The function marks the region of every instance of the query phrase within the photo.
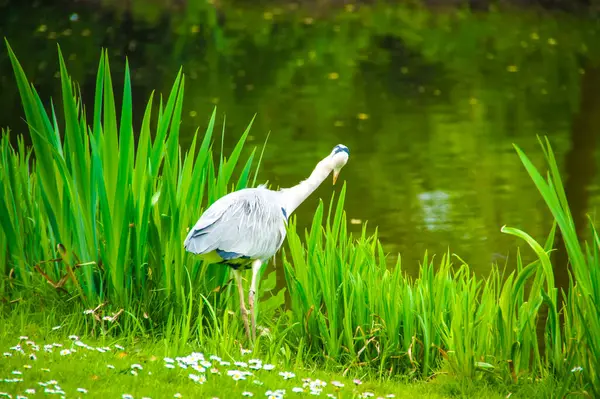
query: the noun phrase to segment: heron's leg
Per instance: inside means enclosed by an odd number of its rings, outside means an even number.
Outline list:
[[[248,312],[245,305],[242,277],[240,270],[233,270],[234,278],[235,278],[238,289],[240,301],[240,309],[245,329],[248,339],[250,339],[250,331],[248,321]]]
[[[249,292],[249,304],[250,312],[252,327],[252,341],[254,342],[256,338],[256,321],[254,309],[255,298],[256,290],[257,292],[258,275],[262,266],[262,261],[257,259],[258,260],[253,261],[252,266],[252,277],[251,284]]]

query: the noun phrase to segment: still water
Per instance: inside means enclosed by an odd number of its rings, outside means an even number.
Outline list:
[[[166,95],[180,66],[186,75],[185,111],[182,132],[188,143],[196,127],[204,128],[215,104],[221,122],[226,115],[226,150],[230,148],[256,113],[250,144],[261,147],[268,135],[260,179],[284,188],[306,178],[316,163],[340,142],[351,148],[351,159],[339,178],[347,182],[346,214],[356,223],[368,220],[371,231],[376,227],[392,261],[400,252],[404,267],[413,274],[426,251],[440,255],[449,249],[482,273],[495,262],[513,267],[517,246],[523,244],[499,231],[504,224],[522,228],[541,241],[550,229],[551,218],[513,149],[513,143],[523,148],[539,167],[544,163],[536,135],[546,135],[552,143],[563,173],[576,222],[584,232],[587,213],[593,218],[600,202],[597,167],[600,126],[600,43],[596,19],[526,8],[471,12],[455,8],[428,8],[393,5],[370,5],[311,2],[204,2],[135,1],[23,2],[0,0],[0,36],[6,37],[44,99],[60,100],[55,43],[60,44],[73,77],[80,83],[84,97],[92,97],[100,47],[110,51],[115,84],[120,84],[126,55],[132,69],[135,110],[140,118],[149,94],[154,89]],[[0,51],[0,125],[18,133],[27,131],[5,48]],[[333,190],[329,181],[297,210],[300,226],[307,227],[320,197],[327,201]],[[352,231],[360,231],[360,224],[351,224]]]

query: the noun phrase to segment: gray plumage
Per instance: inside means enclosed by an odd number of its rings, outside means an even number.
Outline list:
[[[184,243],[186,250],[196,254],[208,254],[213,251],[221,258],[221,262],[215,263],[225,263],[233,267],[249,265],[253,259],[259,259],[264,262],[273,256],[283,244],[286,234],[287,214],[283,206],[281,192],[268,190],[263,186],[244,189],[232,193],[219,199],[206,210],[196,224],[190,231]]]

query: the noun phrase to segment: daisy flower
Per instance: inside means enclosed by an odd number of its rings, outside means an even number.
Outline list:
[[[230,376],[236,381],[241,380],[245,380],[245,377],[243,373],[238,370],[230,370],[226,373]]]
[[[295,377],[295,374],[291,372],[287,372],[288,371],[284,372],[280,372],[279,375],[283,377],[284,380],[287,380]]]
[[[313,388],[324,388],[327,384],[327,383],[318,379],[316,380],[315,380],[310,383],[312,389]]]

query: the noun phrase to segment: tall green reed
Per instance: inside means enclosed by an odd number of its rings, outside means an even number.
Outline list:
[[[578,236],[570,210],[566,193],[561,180],[558,165],[548,139],[540,142],[549,169],[545,179],[521,149],[515,146],[518,154],[532,180],[538,189],[553,216],[560,231],[569,260],[569,265],[554,265],[559,268],[568,268],[569,274],[568,290],[562,293],[562,302],[554,285],[552,267],[546,251],[540,251],[539,244],[529,237],[524,237],[536,252],[544,268],[548,283],[546,292],[542,289],[543,302],[548,306],[548,321],[546,325],[545,338],[549,353],[547,357],[547,364],[559,378],[568,379],[579,370],[584,375],[585,387],[588,393],[595,397],[600,396],[600,303],[600,237],[590,218],[589,225],[592,235],[592,243],[584,242]],[[564,317],[564,323],[560,323],[560,316]]]
[[[566,389],[582,367],[585,378],[580,379],[578,388],[598,393],[599,349],[596,338],[600,332],[598,297],[599,279],[598,247],[600,240],[594,229],[594,243],[583,252],[580,248],[550,145],[543,147],[550,167],[548,182],[544,181],[522,152],[517,151],[557,220],[545,242],[540,244],[525,232],[504,226],[501,231],[523,239],[539,258],[526,266],[518,254],[515,269],[509,273],[494,267],[486,278],[476,276],[458,256],[446,254],[437,262],[425,255],[418,276],[414,279],[403,273],[400,259],[390,268],[376,233],[367,235],[365,225],[358,238],[348,233],[344,208],[345,185],[336,203],[333,198],[326,213],[323,203],[319,205],[311,226],[302,239],[297,231],[295,219],[291,218],[288,235],[288,249],[282,257],[291,301],[291,311],[298,340],[306,343],[309,352],[321,361],[353,366],[369,366],[383,376],[398,373],[428,377],[442,366],[461,377],[470,379],[489,378],[510,383],[533,377],[552,377],[564,382],[561,386]],[[554,279],[554,271],[548,253],[553,250],[556,226],[562,230],[574,269],[569,291],[563,294],[565,301],[562,307]],[[538,330],[540,323],[544,326],[542,344]]]
[[[122,105],[118,113],[107,53],[101,52],[91,113],[84,107],[79,87],[70,78],[62,54],[58,50],[62,99],[60,107],[53,103],[48,111],[7,43],[31,138],[32,149],[27,149],[20,137],[16,150],[10,143],[8,131],[3,133],[0,143],[0,244],[7,255],[0,260],[4,277],[1,294],[10,298],[45,281],[70,300],[77,299],[86,307],[92,308],[105,303],[114,310],[123,309],[131,328],[148,327],[167,320],[179,325],[181,339],[185,341],[191,335],[193,323],[202,321],[195,316],[201,293],[209,306],[224,312],[230,296],[228,268],[205,266],[184,252],[183,243],[188,230],[196,221],[202,209],[230,190],[254,184],[258,166],[254,149],[245,160],[242,155],[251,124],[244,131],[230,154],[221,153],[215,156],[212,144],[217,110],[213,113],[203,134],[196,131],[188,151],[182,151],[179,144],[179,133],[186,77],[179,70],[166,101],[161,97],[157,105],[153,93],[147,102],[141,126],[137,129],[133,128],[132,95],[129,66],[125,66]],[[64,123],[58,123],[60,109]]]

